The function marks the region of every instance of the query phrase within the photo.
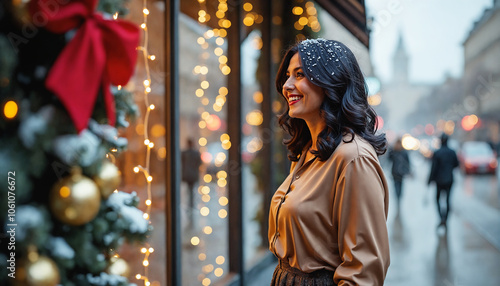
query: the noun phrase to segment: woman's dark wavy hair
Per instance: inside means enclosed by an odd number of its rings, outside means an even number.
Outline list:
[[[362,137],[372,145],[379,156],[385,153],[387,148],[387,141],[384,133],[376,135],[376,113],[367,102],[367,86],[354,54],[343,44],[337,41],[317,39],[303,41],[291,47],[286,53],[282,61],[276,77],[276,87],[279,93],[286,99],[283,93],[283,87],[287,79],[286,73],[291,59],[298,52],[302,63],[302,69],[307,78],[314,84],[322,88],[325,92],[324,100],[320,108],[321,116],[326,122],[326,127],[319,133],[317,143],[317,151],[311,152],[322,161],[327,160],[341,142],[344,135],[351,134],[350,143],[354,138],[354,134]],[[279,117],[279,125],[292,137],[283,141],[289,151],[288,157],[292,161],[297,161],[300,154],[311,139],[311,135],[304,119],[290,117],[288,103],[287,108]]]

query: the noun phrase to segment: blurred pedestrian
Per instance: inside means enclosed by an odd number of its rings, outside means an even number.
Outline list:
[[[389,158],[392,162],[392,167],[391,171],[394,183],[394,187],[396,195],[397,201],[397,212],[400,213],[400,203],[402,194],[403,182],[404,177],[410,174],[410,162],[408,152],[403,148],[402,143],[402,139],[398,138],[393,146],[389,152]]]
[[[387,146],[385,134],[376,134],[376,114],[368,103],[364,78],[352,51],[340,42],[322,39],[302,41],[289,49],[284,56],[276,78],[276,87],[287,103],[287,109],[279,118],[280,126],[290,135],[290,139],[283,141],[287,146],[292,163],[290,173],[272,198],[269,220],[269,239],[270,249],[280,261],[275,270],[271,285],[383,285],[390,259],[386,221],[388,209],[388,186],[377,156],[385,153]]]
[[[181,154],[182,181],[186,183],[188,187],[189,201],[189,223],[192,224],[192,215],[194,207],[195,188],[195,184],[198,183],[199,177],[199,168],[201,165],[201,155],[199,151],[194,147],[194,142],[191,138],[187,138],[187,147]]]
[[[436,200],[438,213],[441,220],[438,227],[442,226],[446,227],[447,223],[448,215],[451,209],[450,200],[451,189],[453,182],[453,169],[459,165],[458,159],[455,151],[449,148],[447,143],[449,138],[444,132],[441,136],[441,147],[433,155],[432,160],[432,164],[429,176],[428,183],[430,186],[431,182],[436,182]],[[446,197],[446,207],[444,210],[440,203],[441,193],[444,193]]]

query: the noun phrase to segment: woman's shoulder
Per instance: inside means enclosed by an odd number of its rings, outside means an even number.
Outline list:
[[[347,161],[351,161],[357,158],[362,157],[368,157],[376,159],[377,157],[376,153],[373,147],[370,143],[360,136],[356,134],[355,135],[347,134],[344,135],[341,143],[332,155],[334,157]]]

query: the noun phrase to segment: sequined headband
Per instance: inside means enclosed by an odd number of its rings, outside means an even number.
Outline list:
[[[328,40],[321,38],[316,39],[308,39],[303,41],[298,44],[299,53],[307,76],[310,81],[318,81],[322,82],[330,80],[322,77],[327,74],[334,76],[336,71],[341,67],[341,63],[346,57],[345,53],[348,51],[337,42],[332,40]]]

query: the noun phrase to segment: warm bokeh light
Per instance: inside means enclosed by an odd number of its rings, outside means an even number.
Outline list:
[[[228,91],[227,87],[223,87],[219,88],[219,94],[223,95],[227,95],[228,93]]]
[[[202,146],[206,146],[207,142],[207,139],[203,137],[200,137],[198,141],[199,145]]]
[[[263,143],[261,139],[257,137],[254,137],[247,145],[247,151],[251,153],[254,153],[262,149],[263,145]]]
[[[221,209],[220,211],[219,209],[218,216],[221,218],[226,218],[227,216],[227,211],[223,209]]]
[[[224,206],[228,204],[228,200],[227,197],[223,196],[219,198],[219,204],[222,206]]]
[[[253,100],[257,103],[259,104],[263,102],[263,93],[259,91],[256,91],[253,95]]]
[[[227,174],[226,171],[222,170],[218,172],[217,172],[216,176],[218,179],[225,178],[223,179],[227,178]]]
[[[222,276],[224,271],[223,270],[222,268],[217,268],[214,270],[214,274],[217,278],[218,277]]]
[[[225,154],[221,152],[219,152],[216,156],[214,162],[215,166],[220,167],[221,167],[226,159],[226,154]]]
[[[253,9],[253,5],[252,4],[247,2],[247,4],[246,2],[243,6],[243,9],[248,12],[252,10]]]
[[[263,115],[261,111],[259,110],[253,110],[247,114],[246,119],[247,123],[253,126],[258,126],[262,124],[263,120]]]
[[[444,125],[444,132],[448,135],[452,135],[454,133],[455,123],[454,121],[450,120],[448,122],[447,120],[445,124]]]
[[[69,197],[70,193],[71,193],[70,189],[66,186],[64,186],[60,188],[59,193],[62,198],[66,198]]]
[[[405,134],[402,138],[402,144],[404,149],[409,150],[418,150],[420,146],[420,141],[416,138],[412,136],[409,134]]]
[[[166,130],[164,126],[160,124],[156,124],[152,126],[151,131],[151,135],[154,137],[163,137],[165,134]]]
[[[220,64],[226,64],[228,60],[228,59],[227,57],[222,55],[223,56],[220,56],[218,61],[219,61]]]
[[[208,278],[204,278],[202,282],[202,284],[203,286],[207,286],[211,284],[211,280]]]
[[[367,98],[368,102],[371,106],[377,106],[381,104],[382,98],[380,94],[379,93],[372,95]]]
[[[219,129],[221,127],[222,123],[220,118],[216,115],[212,114],[206,119],[207,127],[210,131],[214,131]]]
[[[222,178],[217,181],[217,185],[220,187],[225,187],[227,185],[227,181],[223,178]]]
[[[157,154],[160,160],[161,159],[165,159],[166,157],[166,147],[162,147],[158,149]]]
[[[303,12],[303,8],[299,6],[295,6],[292,10],[292,13],[295,15],[301,15]]]
[[[7,101],[4,106],[4,110],[3,110],[5,118],[11,119],[15,117],[17,115],[18,111],[18,106],[16,102],[14,101]]]
[[[209,152],[204,152],[201,154],[201,158],[202,160],[205,164],[209,164],[212,161],[213,157]]]
[[[202,89],[207,89],[209,86],[209,82],[205,80],[201,82],[200,85]],[[201,73],[201,69],[200,67],[200,71]]]
[[[221,144],[221,145],[223,149],[228,150],[231,148],[231,143],[232,142],[228,141]]]
[[[212,181],[212,176],[209,174],[205,174],[203,177],[204,182],[208,183]]]
[[[199,244],[200,242],[200,241],[199,237],[195,236],[194,235],[191,239],[191,244],[195,246]]]
[[[200,210],[200,214],[203,216],[208,216],[208,215],[210,212],[209,208],[207,207],[202,207]]]
[[[206,234],[211,234],[213,230],[212,227],[208,226],[206,226],[203,228],[203,232]]]
[[[225,261],[225,260],[224,256],[218,256],[216,259],[216,263],[220,265],[222,265]]]
[[[272,109],[274,113],[279,113],[281,110],[282,109],[282,105],[280,101],[274,101],[272,104]]]
[[[425,133],[430,136],[434,134],[435,130],[434,126],[431,124],[427,124],[424,129]]]
[[[218,47],[214,49],[214,54],[217,56],[222,56],[223,54],[223,49],[219,47]]]
[[[230,136],[226,133],[225,133],[220,136],[220,140],[222,143],[226,143],[229,142],[230,138]]]
[[[479,121],[479,119],[476,115],[472,114],[473,115],[468,115],[463,117],[461,123],[462,128],[466,131],[471,131],[476,125]]]
[[[308,23],[308,18],[306,17],[300,17],[298,21],[299,24],[303,26],[307,25]]]
[[[203,194],[203,195],[211,193],[210,192],[210,188],[207,186],[202,186],[200,189],[200,193]]]
[[[202,197],[202,201],[206,203],[208,203],[210,201],[211,197],[208,195],[203,195]]]
[[[223,67],[222,67],[221,71],[224,75],[228,75],[231,71],[230,67],[226,65]]]

